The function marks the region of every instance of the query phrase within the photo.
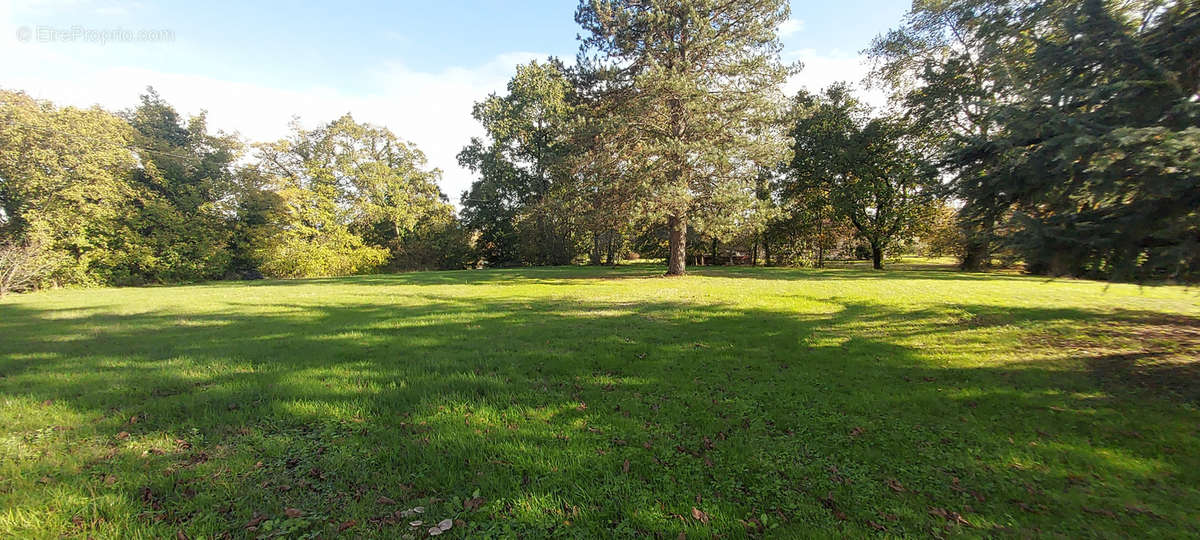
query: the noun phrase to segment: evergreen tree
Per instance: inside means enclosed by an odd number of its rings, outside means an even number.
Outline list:
[[[608,128],[614,132],[604,139],[612,147],[606,151],[627,165],[613,170],[628,187],[616,191],[635,197],[637,211],[652,220],[666,220],[669,231],[668,275],[685,273],[688,223],[700,229],[716,229],[721,222],[738,219],[755,204],[754,186],[761,167],[779,162],[786,150],[778,121],[783,100],[780,88],[790,70],[779,60],[778,26],[788,19],[789,7],[784,0],[583,0],[575,17],[585,30],[579,64],[610,74],[606,100],[610,103]]]
[[[1172,278],[1195,279],[1200,273],[1200,150],[1200,73],[1195,60],[1200,54],[1200,7],[1194,2],[1130,2],[1045,0],[1026,4],[996,28],[989,56],[1012,59],[1009,97],[990,112],[998,127],[986,136],[975,137],[954,159],[965,168],[986,163],[997,174],[974,195],[1011,201],[1014,209],[1011,243],[1019,250],[1029,272],[1122,279]]]

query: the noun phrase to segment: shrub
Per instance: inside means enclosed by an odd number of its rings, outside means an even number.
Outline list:
[[[0,242],[0,297],[10,292],[23,292],[34,289],[42,285],[49,277],[55,268],[54,259],[37,245],[30,243],[22,244],[10,241]]]

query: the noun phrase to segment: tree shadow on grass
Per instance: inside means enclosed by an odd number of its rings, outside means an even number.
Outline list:
[[[741,309],[721,304],[646,303],[618,304],[557,298],[508,300],[460,295],[425,295],[418,305],[306,301],[285,295],[266,312],[229,297],[224,312],[153,312],[122,316],[96,308],[72,314],[16,304],[0,304],[0,387],[8,457],[0,470],[0,530],[10,534],[209,535],[253,536],[269,532],[391,537],[414,530],[409,521],[463,520],[451,531],[465,535],[594,536],[811,534],[823,530],[858,536],[881,530],[902,536],[965,532],[1078,535],[1090,531],[1195,534],[1200,462],[1193,440],[1200,414],[1167,400],[1105,393],[1086,372],[1086,362],[960,361],[997,355],[997,340],[979,334],[1031,323],[1069,326],[1108,315],[1069,309],[1015,309],[966,305],[912,311],[841,299],[834,314]],[[478,511],[463,506],[476,494],[487,501]],[[417,506],[426,513],[405,517],[402,511]]]

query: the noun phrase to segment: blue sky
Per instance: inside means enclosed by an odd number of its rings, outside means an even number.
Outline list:
[[[469,172],[458,168],[453,156],[479,129],[469,117],[472,102],[501,89],[517,63],[548,55],[572,58],[577,50],[574,0],[549,1],[319,2],[246,1],[173,2],[78,0],[6,0],[0,8],[0,87],[25,90],[37,97],[74,105],[99,104],[115,110],[133,105],[140,90],[150,84],[185,113],[208,109],[211,127],[239,132],[248,139],[263,140],[281,137],[294,114],[308,126],[351,111],[357,119],[385,125],[402,137],[414,141],[445,174],[442,187],[454,199],[471,182]],[[859,80],[864,71],[857,53],[877,34],[896,24],[910,3],[901,0],[793,1],[792,18],[782,34],[787,58],[803,60],[807,67],[788,87],[820,88],[836,80]],[[158,32],[152,40],[113,42],[114,29]],[[50,37],[53,30],[70,35],[77,27],[94,32],[74,38]],[[99,33],[107,30],[113,37],[101,43]]]

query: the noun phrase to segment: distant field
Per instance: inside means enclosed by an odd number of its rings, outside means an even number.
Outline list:
[[[448,272],[151,288],[51,291],[0,299],[0,537],[336,537],[425,537],[438,522],[451,520],[443,537],[759,537],[898,535],[1200,537],[1200,290],[926,270],[702,268],[685,278],[664,279],[658,266],[639,264],[614,269],[562,268]]]

